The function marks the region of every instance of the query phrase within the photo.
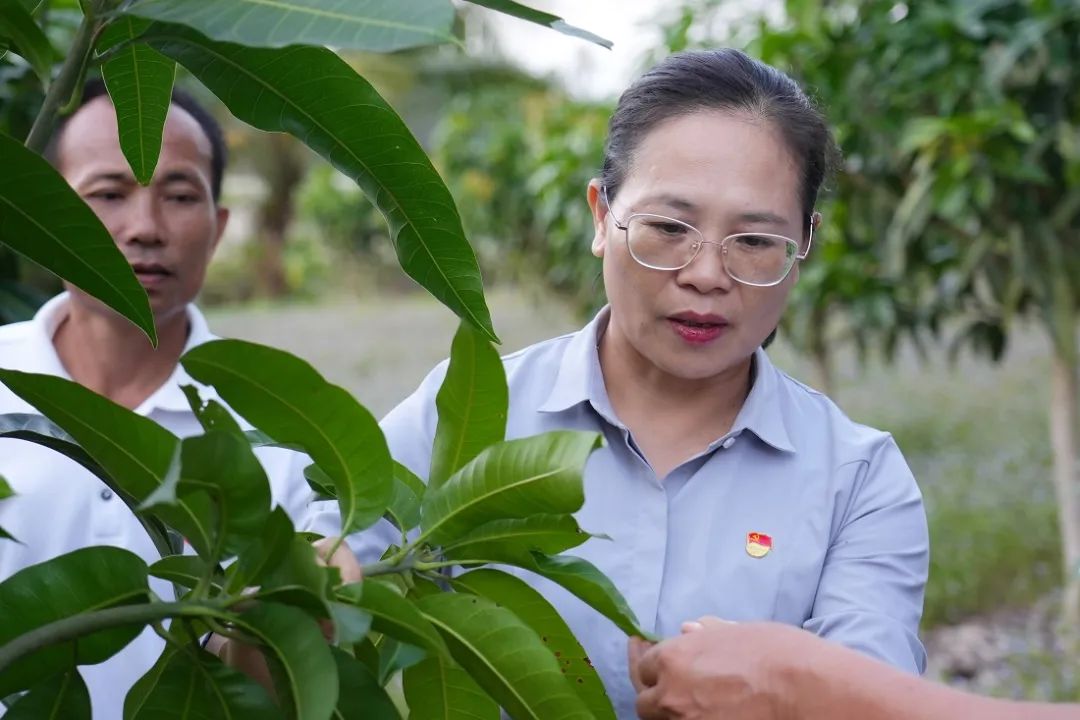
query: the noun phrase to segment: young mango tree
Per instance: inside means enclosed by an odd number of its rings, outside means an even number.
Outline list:
[[[121,147],[140,183],[152,178],[176,70],[179,64],[216,95],[236,117],[259,129],[292,134],[358,184],[385,217],[403,269],[462,319],[445,385],[429,487],[393,462],[374,418],[357,401],[287,352],[226,340],[200,346],[181,360],[190,374],[216,391],[257,430],[245,432],[224,406],[186,391],[205,433],[183,439],[77,384],[55,377],[0,370],[0,381],[45,416],[10,415],[0,418],[0,436],[38,443],[63,453],[90,470],[130,506],[162,556],[152,565],[120,547],[88,547],[25,569],[0,583],[0,695],[10,706],[7,717],[90,717],[88,692],[76,668],[109,659],[149,626],[165,640],[160,661],[127,694],[125,717],[400,717],[383,686],[401,668],[410,717],[497,718],[500,706],[516,718],[614,717],[599,679],[559,614],[523,581],[493,568],[452,571],[495,563],[523,568],[564,586],[630,633],[640,633],[625,600],[601,573],[581,559],[558,554],[589,539],[571,516],[582,504],[581,467],[598,442],[597,435],[566,432],[504,442],[507,391],[477,264],[450,193],[401,119],[364,79],[327,47],[385,52],[453,39],[451,0],[383,0],[347,5],[331,0],[216,0],[13,0],[0,4],[0,51],[24,58],[47,90],[26,142],[0,133],[0,243],[93,295],[156,339],[147,297],[105,228],[42,155],[59,114],[75,108],[87,69],[99,65],[118,116]],[[309,482],[338,503],[345,533],[358,532],[387,516],[403,537],[357,584],[342,584],[338,572],[319,563],[310,542],[270,500],[268,482],[251,449],[261,443],[287,446],[310,455]],[[201,648],[210,632],[261,648],[275,679],[273,696]],[[598,42],[605,42],[552,16],[506,0],[474,0],[479,5]],[[36,20],[56,7],[79,15],[71,46],[58,54]],[[172,582],[176,598],[159,598],[149,586],[151,576]],[[333,620],[334,641],[327,643],[318,620]]]
[[[590,539],[572,516],[583,504],[582,466],[601,440],[596,433],[561,431],[506,441],[507,389],[500,357],[482,333],[463,322],[454,341],[447,375],[439,394],[440,410],[428,486],[394,462],[373,416],[344,390],[326,381],[308,363],[277,349],[235,340],[216,341],[194,348],[181,360],[188,373],[215,391],[257,429],[246,433],[225,407],[189,386],[187,396],[205,431],[182,440],[153,422],[63,378],[0,370],[0,382],[47,416],[0,415],[0,436],[37,443],[62,453],[94,472],[142,521],[163,557],[150,565],[126,549],[89,547],[22,570],[0,584],[0,694],[11,701],[10,717],[36,717],[43,707],[62,707],[64,718],[90,718],[89,698],[76,666],[105,661],[150,626],[166,641],[159,661],[127,694],[124,718],[269,717],[313,719],[402,716],[383,687],[400,668],[410,718],[498,718],[501,707],[514,718],[614,718],[610,701],[580,644],[552,606],[525,581],[488,565],[513,566],[555,581],[631,634],[644,634],[624,599],[608,579],[583,558],[560,554]],[[342,584],[338,570],[319,564],[309,536],[297,533],[283,509],[271,507],[269,484],[252,448],[265,443],[304,451],[314,461],[305,474],[318,494],[337,499],[344,533],[360,532],[385,517],[401,531],[401,544],[387,548],[382,561],[364,567],[361,583]],[[201,647],[210,631],[261,648],[275,680],[275,697]],[[149,586],[150,576],[174,583],[176,599],[158,598]],[[334,642],[326,642],[319,621],[333,620]]]

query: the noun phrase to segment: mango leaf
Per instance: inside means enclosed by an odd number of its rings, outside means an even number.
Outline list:
[[[453,340],[449,365],[436,399],[438,418],[428,482],[431,489],[438,489],[451,476],[486,448],[505,439],[508,404],[508,390],[501,358],[486,337],[466,323],[461,323]]]
[[[340,582],[340,572],[335,568],[328,567],[318,561],[317,553],[313,545],[300,535],[294,535],[286,551],[275,566],[263,576],[260,582],[260,597],[274,596],[289,599],[288,604],[304,608],[312,617],[327,618],[331,613],[329,605],[333,599],[332,588]]]
[[[509,610],[533,630],[556,658],[567,681],[585,704],[596,720],[615,720],[616,715],[599,676],[582,647],[566,623],[542,595],[518,578],[498,570],[482,569],[469,572],[451,581],[455,588],[487,599]]]
[[[275,688],[288,707],[287,716],[299,720],[323,720],[330,717],[337,704],[339,686],[334,659],[317,623],[300,609],[281,604],[260,602],[235,620],[237,626],[258,638],[264,646],[263,650],[276,681]]]
[[[489,545],[486,556],[487,562],[511,565],[531,571],[560,585],[616,624],[624,633],[652,640],[654,636],[641,628],[635,615],[626,600],[607,576],[586,560],[577,557],[564,555],[550,556],[534,551],[524,552],[514,549],[500,549]],[[462,564],[472,564],[463,559]]]
[[[12,497],[14,494],[10,486],[4,477],[0,475],[0,501]],[[19,541],[1,527],[0,528],[0,539],[6,539]]]
[[[203,0],[138,0],[126,11],[147,18],[187,25],[214,39],[255,47],[281,48],[290,45],[327,45],[342,49],[385,52],[452,41],[451,29],[455,12],[449,0],[365,0],[346,2],[339,0],[233,0],[208,3]]]
[[[215,42],[185,28],[158,23],[142,39],[185,67],[222,100],[235,116],[261,130],[292,133],[355,182],[387,219],[402,269],[449,308],[497,342],[484,296],[477,259],[465,236],[454,200],[424,151],[398,115],[374,89],[337,55],[322,48],[294,46],[278,51]]]
[[[77,461],[87,456],[103,470],[124,497],[136,502],[144,501],[167,476],[179,449],[179,440],[162,426],[115,403],[74,382],[55,376],[0,370],[0,381],[18,396],[41,412],[79,444],[86,453],[69,453],[60,442],[53,446]],[[210,538],[206,520],[212,516],[208,498],[194,497],[158,511],[161,518],[181,533],[202,556],[209,552]]]
[[[402,464],[395,461],[393,465],[394,480],[393,485],[393,492],[387,510],[387,515],[394,524],[401,530],[405,532],[414,528],[420,523],[421,501],[426,489],[423,481]]]
[[[215,563],[224,557],[237,554],[260,536],[271,511],[271,494],[266,474],[247,441],[242,436],[221,430],[213,430],[204,434],[185,438],[181,443],[179,472],[170,474],[143,502],[143,509],[151,510],[163,507],[174,508],[179,501],[203,492],[214,499],[216,510],[216,521],[210,530],[214,546],[207,559]]]
[[[305,467],[303,471],[304,477],[312,491],[321,499],[327,499],[332,500],[337,499],[337,493],[332,480],[329,475],[315,464],[312,464]]]
[[[182,385],[181,388],[196,418],[205,431],[220,430],[244,436],[248,440],[247,434],[228,410],[223,405],[212,399],[203,399],[194,385]],[[256,447],[255,443],[251,443],[252,447]]]
[[[445,593],[420,600],[418,606],[427,619],[439,629],[451,651],[452,656],[509,715],[517,719],[554,720],[591,717],[587,708],[567,682],[556,659],[537,634],[509,610],[483,598],[464,593]]]
[[[496,520],[482,525],[453,543],[444,546],[443,551],[448,559],[471,558],[483,558],[493,553],[537,550],[547,554],[556,554],[579,545],[592,537],[582,530],[572,515],[535,515],[527,518]]]
[[[595,432],[555,431],[540,435],[498,443],[485,450],[454,475],[442,487],[426,492],[422,506],[422,536],[440,545],[456,541],[479,525],[497,519],[522,518],[537,514],[560,514],[576,512],[584,502],[581,473],[589,454],[600,445],[600,437]]]
[[[9,136],[0,134],[0,199],[0,242],[98,299],[137,325],[156,346],[157,342],[153,316],[146,293],[106,228],[57,171],[43,158]]]
[[[500,716],[499,707],[477,684],[470,675],[452,660],[434,657],[404,670],[403,677],[404,695],[410,711],[409,720],[498,720]]]
[[[153,177],[161,147],[163,128],[168,113],[176,70],[176,64],[142,42],[133,42],[120,47],[102,67],[102,76],[116,111],[120,145],[136,179],[141,185],[148,185]],[[111,26],[126,29],[129,40],[134,38],[142,31],[133,19],[121,17]]]
[[[269,515],[259,541],[248,546],[238,557],[236,562],[228,568],[226,587],[227,592],[234,593],[246,587],[261,584],[264,578],[280,564],[292,546],[295,533],[291,520],[282,507],[276,505]]]
[[[19,698],[3,717],[7,720],[91,720],[91,706],[89,693],[85,682],[76,668],[73,668],[45,680],[32,688],[28,693]]]
[[[82,613],[123,605],[146,603],[149,595],[147,566],[137,555],[119,548],[102,546],[81,549],[23,569],[0,583],[0,648],[22,634],[57,621]],[[94,664],[106,660],[125,646],[142,631],[142,627],[130,626],[101,631],[82,637],[77,642],[49,646],[21,658],[18,664],[0,669],[0,697],[5,697],[16,691],[26,689],[74,664]]]
[[[423,648],[435,654],[448,655],[448,650],[439,633],[422,615],[413,603],[388,585],[374,580],[366,580],[337,588],[336,595],[338,599],[361,608],[372,615],[372,627],[377,631],[397,639]]]
[[[155,664],[129,691],[124,703],[124,720],[202,720],[206,718],[219,718],[223,720],[271,720],[282,717],[281,712],[264,689],[251,678],[225,665],[215,655],[193,648],[179,648],[169,645]]]
[[[481,6],[515,17],[548,27],[566,35],[580,38],[609,49],[613,46],[612,42],[590,32],[567,23],[560,17],[525,6],[511,0],[466,0],[470,3]]]
[[[337,668],[339,683],[339,697],[337,706],[332,717],[336,720],[401,720],[401,716],[393,702],[375,676],[364,664],[337,648],[331,648]]]
[[[191,555],[171,555],[155,562],[149,568],[149,575],[165,580],[182,587],[190,589],[195,588],[206,571],[207,562],[201,558]],[[219,567],[213,573],[214,580],[213,585],[219,588],[224,582],[224,576]]]
[[[334,629],[334,637],[333,641],[335,645],[354,645],[364,640],[370,631],[372,620],[371,615],[352,605],[338,602],[330,602],[328,606]]]
[[[411,667],[424,660],[429,655],[424,649],[383,635],[381,640],[376,647],[378,655],[378,682],[384,686],[397,672]]]
[[[43,84],[47,86],[50,82],[52,65],[55,57],[55,53],[46,36],[27,9],[21,3],[10,0],[0,3],[0,34],[12,43],[12,50],[26,59]]]
[[[392,464],[386,441],[373,416],[343,389],[326,381],[310,364],[283,351],[257,344],[234,340],[220,340],[203,344],[186,353],[180,362],[197,381],[213,386],[227,403],[244,418],[278,442],[299,445],[333,481],[341,510],[342,534],[347,535],[370,526],[384,514],[392,492]]]

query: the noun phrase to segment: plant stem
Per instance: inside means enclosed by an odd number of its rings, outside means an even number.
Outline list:
[[[221,617],[225,607],[218,603],[150,603],[138,605],[126,605],[67,617],[34,629],[19,636],[0,647],[0,673],[23,657],[42,648],[82,637],[96,631],[130,625],[142,625],[174,617]]]
[[[47,145],[56,122],[59,110],[65,105],[75,92],[92,48],[93,40],[101,26],[99,21],[91,14],[85,14],[75,34],[72,47],[65,59],[59,74],[49,87],[40,110],[37,115],[26,141],[26,147],[38,153],[42,153]]]
[[[366,579],[372,577],[389,574],[400,573],[413,569],[419,565],[411,555],[399,561],[392,559],[363,566],[361,569],[362,577]]]

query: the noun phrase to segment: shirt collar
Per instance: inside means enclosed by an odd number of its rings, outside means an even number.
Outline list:
[[[605,385],[599,359],[598,344],[610,318],[610,307],[605,307],[581,330],[573,335],[564,353],[552,388],[546,399],[539,407],[539,412],[552,413],[564,411],[587,401],[609,423],[618,427],[623,427],[612,409]],[[752,368],[752,387],[726,438],[745,430],[752,432],[765,443],[780,451],[795,452],[784,417],[780,372],[773,365],[763,349],[759,348],[754,352]]]
[[[28,369],[33,372],[45,373],[70,379],[55,349],[53,338],[68,310],[69,293],[64,292],[51,299],[41,307],[32,319],[34,341],[33,346],[34,362]],[[190,407],[180,385],[197,384],[178,363],[169,379],[138,407],[135,411],[146,416],[155,410],[190,412]],[[185,353],[196,346],[216,338],[210,331],[204,315],[192,303],[186,309],[189,325],[189,333],[184,349]]]

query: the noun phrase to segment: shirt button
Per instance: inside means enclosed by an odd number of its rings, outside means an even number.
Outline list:
[[[110,489],[106,488],[101,490],[100,496],[103,501],[107,501],[111,500],[113,496],[113,492]]]
[[[736,437],[730,437],[723,441],[721,445],[722,449],[729,449],[734,445],[736,441]]]

